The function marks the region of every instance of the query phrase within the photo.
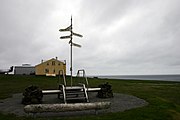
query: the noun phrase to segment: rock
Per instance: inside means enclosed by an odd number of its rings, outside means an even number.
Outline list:
[[[38,104],[42,103],[42,100],[43,96],[42,91],[39,87],[31,85],[30,87],[29,85],[28,89],[27,87],[23,93],[22,104],[26,104],[24,105],[31,104]]]
[[[104,84],[100,84],[98,87],[102,88],[100,89],[102,90],[98,91],[98,93],[97,97],[102,98],[112,98],[113,97],[112,86],[108,84],[108,82]]]

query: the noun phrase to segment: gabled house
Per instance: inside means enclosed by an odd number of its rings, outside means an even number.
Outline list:
[[[66,61],[61,61],[56,58],[58,57],[54,58],[53,58],[49,60],[45,61],[42,60],[41,63],[35,66],[35,75],[42,75],[51,76],[55,76],[59,74],[59,71],[63,70],[65,75],[66,75]]]

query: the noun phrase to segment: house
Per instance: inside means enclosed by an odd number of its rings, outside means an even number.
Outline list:
[[[14,69],[14,74],[19,75],[31,75],[35,74],[35,67],[30,65],[31,64],[22,64],[22,66],[15,66]]]
[[[50,76],[54,76],[58,75],[60,71],[64,71],[65,76],[66,74],[66,62],[65,60],[63,61],[58,60],[57,57],[55,58],[53,58],[49,60],[45,61],[42,60],[41,63],[35,66],[35,75],[43,75]]]

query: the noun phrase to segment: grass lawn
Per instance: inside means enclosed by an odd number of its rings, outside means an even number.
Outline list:
[[[97,87],[99,84],[107,82],[112,85],[113,88],[113,92],[127,94],[136,96],[145,100],[150,103],[148,104],[150,105],[140,108],[133,109],[122,112],[114,113],[110,113],[102,115],[90,115],[86,116],[68,117],[55,117],[49,118],[47,119],[54,120],[62,119],[67,120],[98,120],[102,119],[109,120],[144,120],[180,120],[180,82],[147,81],[123,80],[119,80],[97,79],[91,79],[93,78],[89,79],[89,83],[91,87]],[[5,99],[3,98],[11,97],[12,94],[21,92],[25,91],[23,90],[30,85],[36,85],[43,89],[57,89],[58,77],[33,76],[4,75],[0,75],[0,99]],[[14,115],[4,115],[0,112],[0,120],[29,120],[34,118],[28,117],[18,117]],[[44,120],[48,118],[35,118],[39,120]]]

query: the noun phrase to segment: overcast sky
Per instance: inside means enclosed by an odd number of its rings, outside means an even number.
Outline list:
[[[103,0],[0,0],[0,68],[8,68],[11,66],[19,66],[25,63],[29,63],[32,65],[36,65],[40,63],[42,59],[47,60],[57,56],[60,60],[67,60],[67,71],[69,74],[70,54],[70,47],[67,39],[61,40],[59,38],[60,36],[69,35],[69,32],[60,33],[58,29],[68,27],[70,24],[70,17],[73,16],[73,31],[82,34],[84,38],[73,37],[74,42],[82,45],[82,48],[73,48],[73,74],[75,74],[78,69],[85,69],[88,75],[118,75],[141,74],[180,74],[180,0],[111,0],[107,1]]]

